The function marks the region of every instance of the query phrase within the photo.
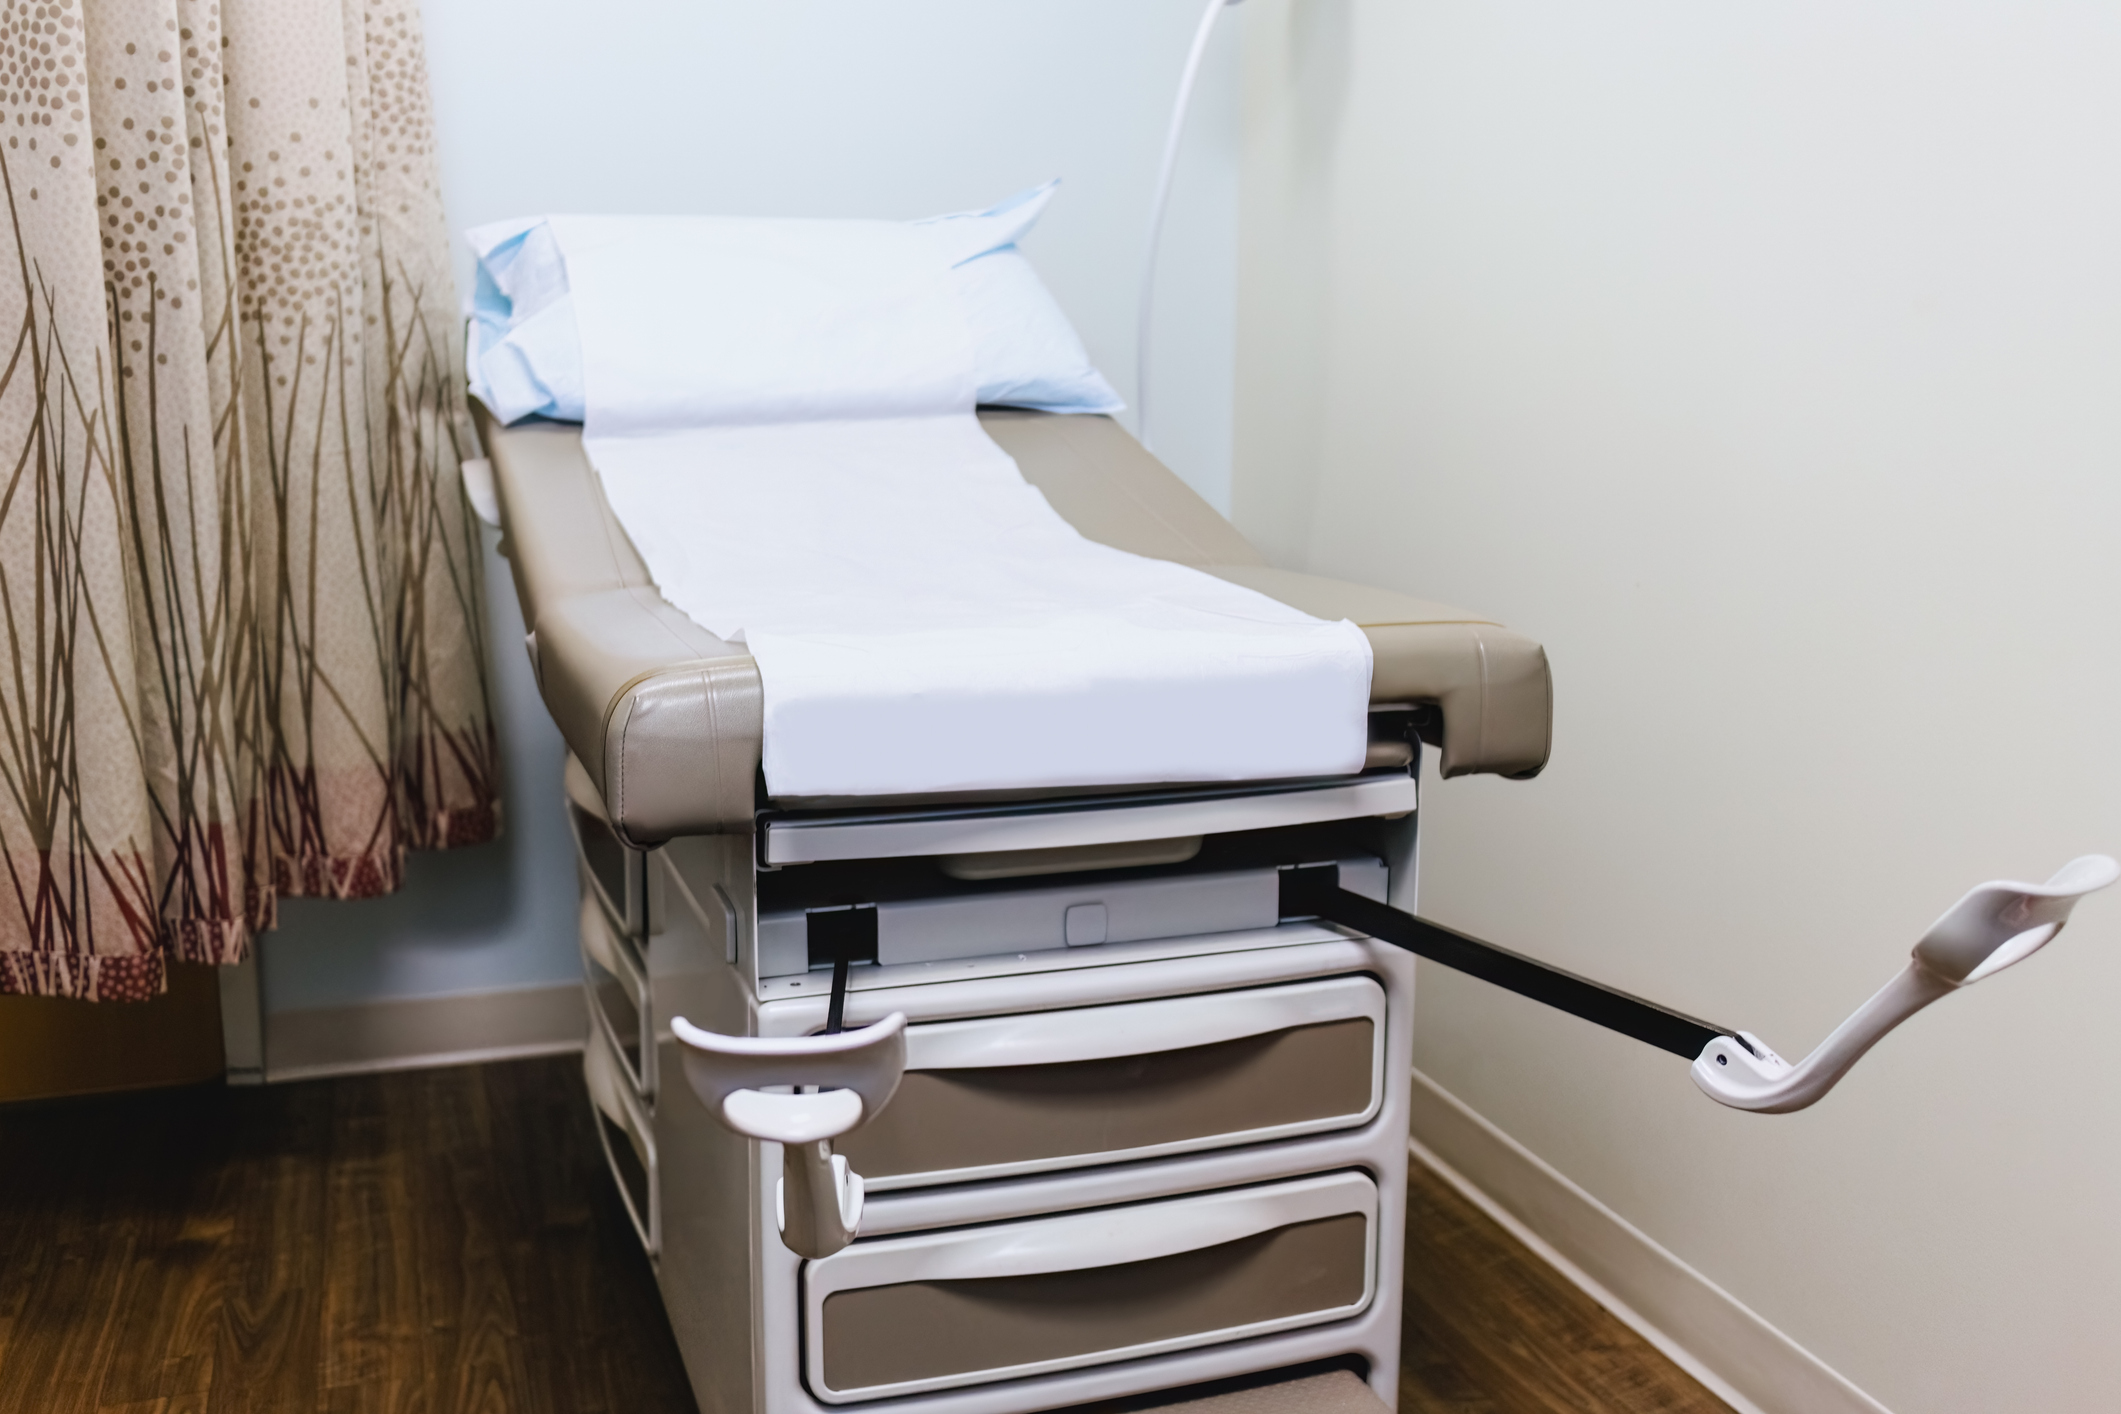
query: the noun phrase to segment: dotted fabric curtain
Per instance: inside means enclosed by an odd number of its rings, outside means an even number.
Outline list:
[[[0,0],[0,176],[7,216],[0,302],[9,344],[0,380],[0,857],[0,990],[120,1000],[159,992],[167,961],[236,962],[283,895],[370,896],[398,886],[404,850],[478,843],[498,833],[497,750],[485,666],[478,541],[456,475],[469,435],[417,0]]]

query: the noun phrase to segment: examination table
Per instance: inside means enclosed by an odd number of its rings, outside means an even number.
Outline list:
[[[1412,909],[1417,754],[1434,744],[1444,773],[1536,774],[1549,753],[1550,680],[1541,646],[1483,617],[1387,591],[1277,569],[1111,419],[983,409],[980,421],[1060,514],[1093,541],[1194,566],[1323,618],[1353,620],[1375,652],[1368,768],[1352,777],[879,800],[766,799],[761,779],[761,681],[745,648],[716,639],[662,599],[606,502],[575,425],[535,421],[504,428],[477,411],[540,692],[569,747],[565,790],[583,880],[580,927],[592,1017],[584,1070],[618,1186],[649,1254],[702,1409],[786,1414],[865,1402],[938,1414],[1004,1414],[1169,1392],[1172,1401],[1287,1378],[1286,1398],[1255,1388],[1217,1402],[1355,1412],[1395,1398],[1413,971],[1411,956],[1322,921],[1284,918],[1279,879],[1290,865],[1336,861],[1344,887]],[[683,1081],[673,1020],[738,1037],[801,1037],[824,1029],[837,967],[849,1027],[904,1013],[904,1076],[888,1106],[837,1146],[867,1187],[856,1240],[809,1260],[790,1250],[781,1147],[729,1131]]]

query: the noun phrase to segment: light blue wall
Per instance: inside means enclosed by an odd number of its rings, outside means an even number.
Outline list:
[[[559,803],[564,747],[542,706],[522,643],[520,613],[506,563],[494,551],[497,535],[486,530],[486,586],[503,757],[504,835],[496,845],[409,856],[406,887],[384,898],[354,901],[283,900],[279,930],[267,938],[261,957],[268,1012],[377,1000],[541,986],[580,978],[574,935],[576,889],[567,826]]]
[[[1057,174],[1064,188],[1026,248],[1116,387],[1132,389],[1136,292],[1149,197],[1175,83],[1200,7],[1195,0],[610,0],[426,0],[426,20],[445,199],[456,228],[535,211],[635,211],[907,218],[980,206]],[[263,951],[267,1007],[273,1011],[547,984],[575,978],[572,867],[558,800],[562,747],[542,708],[520,647],[522,626],[504,565],[489,554],[488,588],[506,770],[507,837],[497,846],[413,858],[406,888],[390,898],[354,903],[289,902]],[[1238,133],[1236,24],[1226,23],[1202,78],[1166,233],[1158,302],[1158,447],[1165,459],[1216,504],[1228,507],[1234,342]]]

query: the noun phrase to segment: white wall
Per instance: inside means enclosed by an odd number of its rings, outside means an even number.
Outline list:
[[[425,12],[446,206],[457,228],[533,211],[659,211],[908,218],[981,206],[1058,174],[1065,185],[1025,248],[1122,394],[1132,390],[1135,301],[1150,194],[1172,95],[1199,10],[1194,0],[609,0],[427,0]],[[565,827],[557,806],[562,750],[521,661],[519,613],[498,570],[489,599],[501,686],[509,836],[504,846],[414,858],[408,889],[390,899],[352,904],[291,903],[263,955],[271,1011],[559,982],[577,976]],[[1213,501],[1228,506],[1237,203],[1237,28],[1226,24],[1202,78],[1166,233],[1158,299],[1157,442],[1163,458]]]
[[[2044,875],[2080,851],[2121,852],[2121,394],[2121,10],[2058,0],[1484,0],[1256,0],[1246,7],[1247,158],[1241,254],[1237,519],[1286,562],[1493,611],[1549,645],[1558,687],[1554,764],[1537,782],[1432,782],[1424,800],[1424,913],[1803,1052],[1895,969],[1923,928],[1974,881]],[[2098,898],[2041,958],[1915,1020],[1814,1112],[1772,1119],[1719,1110],[1693,1090],[1682,1062],[1427,967],[1416,1060],[1431,1076],[1896,1411],[2121,1409],[2121,1079],[2105,1060],[2121,987],[2121,898]]]
[[[536,210],[645,211],[908,219],[987,205],[1056,175],[1064,187],[1024,247],[1123,396],[1132,391],[1137,286],[1150,194],[1171,102],[1200,0],[604,0],[586,25],[580,0],[426,0],[448,209],[460,227]],[[1236,25],[1225,25],[1204,76],[1174,198],[1159,290],[1159,437],[1167,460],[1211,499],[1227,503],[1235,266],[1238,109]]]

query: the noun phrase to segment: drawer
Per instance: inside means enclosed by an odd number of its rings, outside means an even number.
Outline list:
[[[653,1100],[656,1086],[656,1052],[644,959],[631,941],[621,937],[597,900],[585,894],[580,906],[578,923],[585,982],[592,1022],[602,1029],[629,1084],[642,1099]]]
[[[624,845],[612,829],[606,810],[584,767],[570,754],[567,758],[564,775],[567,816],[587,889],[597,897],[625,935],[632,937],[645,936],[645,855]]]
[[[584,1074],[603,1151],[641,1243],[652,1259],[659,1255],[661,1243],[661,1213],[657,1151],[652,1125],[626,1080],[613,1047],[600,1027],[592,1024],[584,1051]]]
[[[1077,1368],[1273,1333],[1350,1317],[1366,1309],[1375,1292],[1377,1191],[1367,1174],[1343,1173],[1026,1221],[867,1241],[805,1266],[803,1280],[805,1363],[810,1390],[828,1404],[900,1396]]]
[[[1250,1143],[1359,1126],[1374,1116],[1383,1101],[1386,997],[1377,981],[1352,975],[1278,986],[908,1027],[908,1071],[894,1098],[877,1118],[834,1144],[875,1190],[1030,1173]]]

